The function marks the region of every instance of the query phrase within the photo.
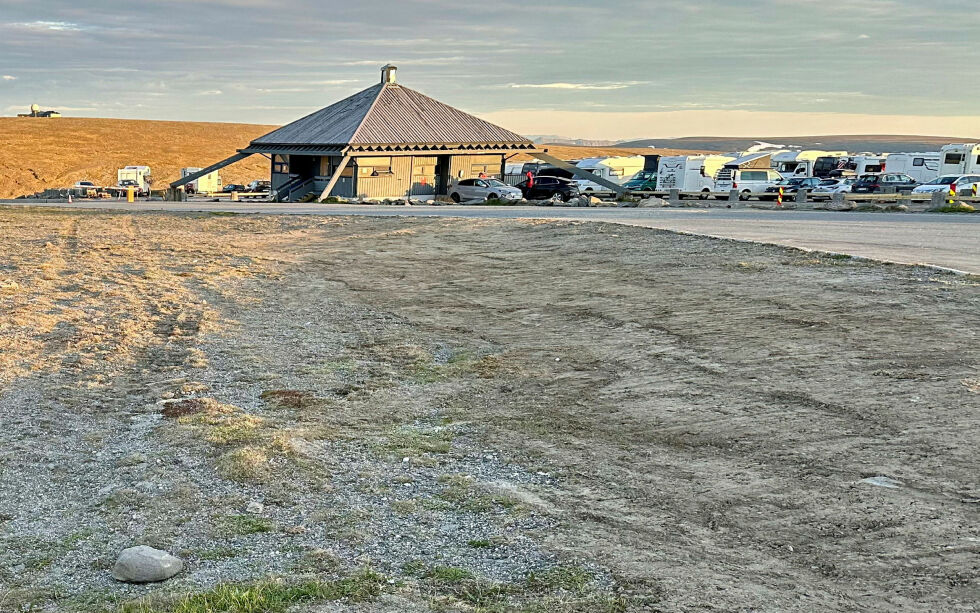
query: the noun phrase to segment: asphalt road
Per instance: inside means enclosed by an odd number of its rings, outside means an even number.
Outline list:
[[[71,205],[76,208],[181,211],[222,211],[244,213],[392,216],[402,215],[477,218],[502,218],[568,219],[619,223],[840,253],[899,263],[932,265],[980,275],[980,215],[960,215],[810,211],[783,211],[748,209],[606,208],[439,206],[310,205],[257,203],[157,202],[129,204],[124,202],[78,202]],[[67,204],[28,204],[23,201],[0,201],[0,204],[63,207]]]

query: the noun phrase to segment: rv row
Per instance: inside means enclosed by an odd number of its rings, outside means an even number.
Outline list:
[[[94,182],[85,180],[79,181],[69,190],[76,197],[98,198],[124,195],[131,189],[136,197],[150,196],[153,181],[150,167],[134,165],[117,170],[117,182],[115,186],[98,186]],[[223,185],[219,172],[215,171],[185,184],[186,193],[213,194],[239,192],[261,194],[271,191],[271,183],[266,180],[256,180],[247,185],[235,184]],[[201,168],[181,168],[181,179],[198,172]]]
[[[585,159],[571,162],[574,166],[632,191],[667,191],[675,189],[687,193],[698,193],[705,197],[712,193],[738,191],[741,198],[774,198],[780,190],[793,192],[803,189],[816,193],[895,191],[925,193],[973,186],[980,182],[980,144],[949,144],[934,152],[875,154],[852,154],[842,151],[779,151],[689,156],[644,155]],[[525,180],[528,175],[562,177],[575,183],[581,193],[609,193],[609,188],[569,171],[545,163],[507,164],[505,183],[514,184]]]

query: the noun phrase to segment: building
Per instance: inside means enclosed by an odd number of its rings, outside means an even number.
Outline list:
[[[61,116],[60,112],[51,110],[41,111],[39,105],[33,104],[30,109],[30,114],[18,114],[17,117],[51,118],[57,118]]]
[[[281,201],[308,201],[333,196],[372,199],[397,198],[424,198],[447,194],[452,182],[483,175],[502,178],[506,159],[520,153],[536,151],[534,144],[524,137],[451,107],[397,83],[395,66],[384,66],[380,83],[254,140],[235,156],[201,171],[206,173],[254,154],[270,156],[272,192]],[[190,175],[170,185],[175,189],[197,177]]]

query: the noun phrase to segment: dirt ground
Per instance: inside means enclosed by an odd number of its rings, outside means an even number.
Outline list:
[[[980,279],[939,272],[607,224],[539,221],[140,214],[6,208],[0,216],[0,611],[447,611],[976,611],[980,573],[978,418],[980,407]],[[137,587],[113,582],[108,573],[120,549],[140,543],[183,557],[188,570],[163,584]],[[233,608],[227,590],[247,590],[267,608]]]

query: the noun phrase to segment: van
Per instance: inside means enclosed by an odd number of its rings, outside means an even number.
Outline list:
[[[752,197],[765,192],[768,187],[783,179],[780,173],[771,169],[739,169],[726,166],[719,171],[715,183],[715,192],[728,192],[733,189],[738,190],[740,200],[748,200]]]
[[[646,161],[644,156],[632,156],[596,158],[589,158],[581,160],[576,166],[610,182],[621,185],[627,182],[643,171]],[[587,194],[595,192],[606,193],[612,191],[607,187],[590,180],[575,176],[573,179],[582,193]]]
[[[971,143],[969,144],[952,144],[943,146],[940,151],[941,160],[937,175],[955,175],[980,172],[980,144]]]
[[[826,167],[826,158],[839,158],[847,155],[846,151],[805,150],[801,151],[791,151],[775,152],[772,157],[772,167],[784,177],[806,177],[817,176],[816,161],[823,159],[825,160],[821,166],[821,171],[830,171]]]

